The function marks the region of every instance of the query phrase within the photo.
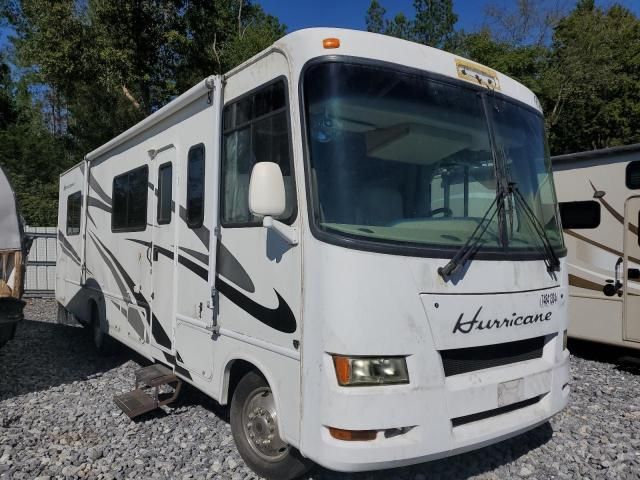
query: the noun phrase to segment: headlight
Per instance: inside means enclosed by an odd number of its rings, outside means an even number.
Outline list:
[[[565,330],[563,332],[563,350],[566,350],[568,345],[568,332],[569,331]]]
[[[402,384],[409,383],[409,379],[405,357],[351,357],[334,355],[333,360],[338,382],[342,386],[358,386],[371,385]]]

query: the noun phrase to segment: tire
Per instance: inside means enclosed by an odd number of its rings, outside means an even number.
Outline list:
[[[107,356],[113,353],[113,340],[104,332],[102,328],[99,314],[95,303],[91,303],[91,322],[90,326],[92,342],[99,355],[103,356]]]
[[[17,324],[9,324],[0,326],[0,347],[4,346],[7,342],[13,339],[15,335]]]
[[[312,465],[310,461],[302,457],[297,450],[280,439],[278,432],[277,419],[273,397],[270,387],[264,378],[256,372],[252,371],[244,376],[237,385],[231,402],[230,413],[230,421],[232,433],[237,447],[242,458],[251,469],[259,475],[271,480],[292,480],[304,474]]]

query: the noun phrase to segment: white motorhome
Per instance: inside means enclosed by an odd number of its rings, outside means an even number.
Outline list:
[[[569,281],[571,302],[569,307],[570,319],[568,332],[571,337],[640,349],[640,240],[638,229],[640,222],[640,144],[624,146],[557,156],[552,159],[568,256]]]
[[[569,392],[565,254],[539,102],[530,90],[500,73],[439,50],[385,36],[348,30],[319,28],[293,32],[226,75],[209,77],[128,131],[87,155],[86,160],[60,177],[57,301],[77,318],[92,327],[99,347],[108,334],[230,408],[231,425],[238,448],[250,467],[268,478],[292,478],[304,471],[309,459],[334,470],[360,471],[418,463],[474,449],[519,434],[548,420],[567,404]]]

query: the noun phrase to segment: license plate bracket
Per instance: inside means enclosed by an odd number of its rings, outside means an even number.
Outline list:
[[[524,379],[522,378],[500,383],[497,390],[498,402],[499,407],[510,405],[518,402],[524,400]]]

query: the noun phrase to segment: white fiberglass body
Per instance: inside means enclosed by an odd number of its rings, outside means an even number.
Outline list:
[[[80,319],[89,322],[92,307],[108,333],[149,358],[169,365],[183,378],[222,403],[229,401],[238,376],[251,367],[260,371],[273,391],[280,437],[305,456],[329,468],[348,471],[376,469],[425,461],[493,443],[543,423],[566,405],[569,392],[568,353],[562,344],[566,325],[567,280],[564,253],[539,106],[533,93],[508,77],[445,52],[380,35],[337,29],[313,29],[292,33],[222,78],[212,77],[135,127],[87,156],[87,161],[61,176],[58,300]],[[248,209],[251,168],[262,161],[280,165],[286,200],[284,213],[264,225]],[[68,201],[80,191],[81,224],[68,230]],[[437,273],[469,244],[473,251],[448,276]],[[349,386],[340,384],[336,365],[348,365]],[[338,48],[325,48],[324,38],[339,38]]]

